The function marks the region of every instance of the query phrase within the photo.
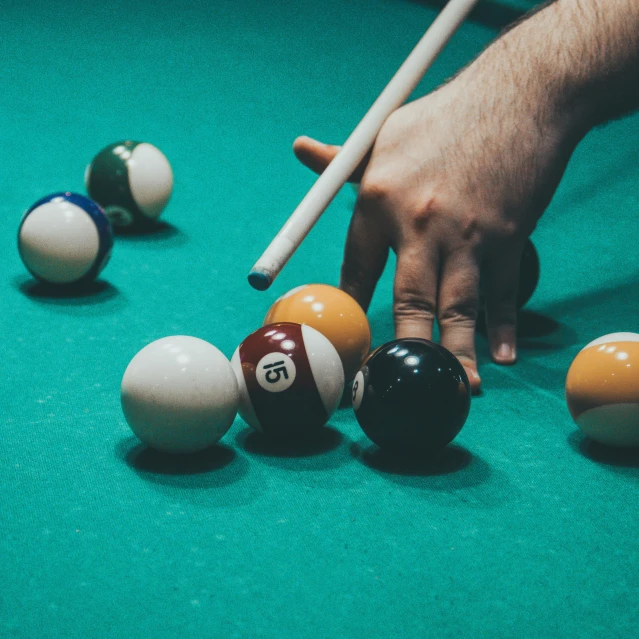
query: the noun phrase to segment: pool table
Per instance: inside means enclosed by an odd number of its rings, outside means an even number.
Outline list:
[[[10,638],[193,639],[197,638],[632,637],[639,622],[639,455],[599,447],[579,434],[565,406],[564,381],[570,362],[583,345],[606,332],[639,330],[639,123],[634,116],[594,130],[577,150],[552,204],[533,235],[542,263],[537,291],[519,319],[520,362],[509,368],[490,363],[485,335],[476,338],[485,389],[473,400],[467,424],[450,447],[435,461],[420,464],[386,458],[366,439],[348,406],[336,411],[323,437],[308,445],[274,444],[252,433],[239,417],[218,445],[194,456],[172,457],[144,448],[126,425],[120,405],[119,386],[128,361],[147,343],[170,334],[194,335],[215,344],[228,358],[244,337],[260,325],[269,306],[283,292],[307,282],[338,282],[343,241],[356,194],[346,186],[268,292],[256,292],[246,282],[251,266],[312,184],[315,177],[295,160],[290,145],[302,133],[340,144],[348,135],[435,16],[442,2],[399,0],[223,0],[148,1],[7,0],[0,21],[2,95],[0,99],[0,161],[3,177],[0,242],[1,409],[0,636]],[[97,150],[120,139],[139,139],[158,145],[171,161],[176,178],[173,196],[154,233],[117,236],[112,259],[96,284],[80,294],[54,294],[35,283],[19,260],[15,237],[22,213],[41,196],[60,190],[84,191],[83,171]],[[415,92],[422,96],[469,62],[506,24],[535,3],[481,1]],[[390,262],[369,310],[374,346],[393,338],[391,303],[393,266]]]

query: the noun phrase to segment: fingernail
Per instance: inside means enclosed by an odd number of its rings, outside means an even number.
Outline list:
[[[512,360],[514,355],[514,351],[510,344],[506,343],[502,343],[499,347],[496,353],[496,357],[501,360],[508,360],[508,361]]]

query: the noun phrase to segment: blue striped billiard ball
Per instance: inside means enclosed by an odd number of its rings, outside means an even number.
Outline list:
[[[26,267],[33,276],[44,283],[60,286],[85,284],[94,280],[106,265],[110,257],[113,245],[113,233],[108,219],[100,206],[85,196],[69,192],[59,192],[40,199],[27,210],[22,219],[18,233],[18,247],[20,256]]]

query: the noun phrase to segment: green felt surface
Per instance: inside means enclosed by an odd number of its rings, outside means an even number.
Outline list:
[[[423,468],[388,464],[367,442],[348,409],[338,411],[319,447],[296,451],[267,447],[238,420],[220,446],[188,461],[165,459],[139,446],[122,417],[118,387],[127,362],[149,341],[175,333],[208,339],[229,355],[281,292],[308,281],[335,283],[354,193],[345,188],[269,292],[257,293],[245,283],[249,268],[312,183],[313,177],[295,162],[289,145],[302,132],[339,143],[347,136],[436,13],[428,4],[388,0],[149,2],[12,1],[3,3],[0,115],[0,162],[4,178],[0,240],[1,353],[5,372],[1,383],[0,636],[20,638],[103,638],[532,637],[630,637],[637,631],[639,460],[594,448],[579,437],[564,405],[563,382],[571,359],[585,342],[607,332],[638,329],[639,220],[638,117],[594,131],[579,149],[549,210],[534,235],[543,266],[540,286],[521,322],[521,362],[505,369],[488,363],[485,339],[477,338],[486,392],[474,401],[467,425],[439,465]],[[33,285],[18,257],[15,235],[22,211],[40,196],[62,189],[83,190],[83,170],[97,149],[124,137],[155,142],[173,163],[177,183],[162,232],[149,237],[119,238],[101,284],[83,298],[51,298]],[[460,29],[417,92],[423,93],[454,73],[493,37],[496,27],[476,19]],[[391,338],[391,263],[369,311],[376,345]]]

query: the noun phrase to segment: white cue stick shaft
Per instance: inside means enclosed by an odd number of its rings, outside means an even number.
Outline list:
[[[249,276],[250,285],[262,290],[268,288],[339,191],[364,158],[374,142],[385,120],[405,102],[436,58],[479,0],[450,0],[442,10],[355,129],[327,168],[319,177],[255,265]]]

